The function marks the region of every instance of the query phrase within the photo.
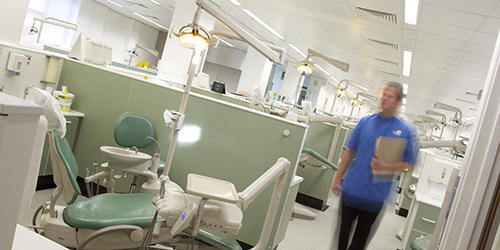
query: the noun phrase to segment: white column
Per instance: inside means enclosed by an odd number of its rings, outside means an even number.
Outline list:
[[[2,34],[0,38],[0,42],[16,45],[18,45],[20,40],[21,35],[25,35],[27,34],[22,34],[24,23],[25,18],[29,2],[29,0],[19,0],[17,1],[8,1],[8,4],[5,0],[3,3],[3,8],[6,8],[6,10],[2,12],[2,15],[0,15],[0,23],[3,23],[0,26],[0,34]]]
[[[168,38],[161,58],[161,62],[158,71],[158,77],[170,81],[183,84],[186,82],[193,50],[181,46],[177,37],[173,36],[172,38]],[[197,9],[196,0],[183,0],[177,2],[170,26],[170,32],[176,25],[175,32],[177,33],[181,27],[187,24],[192,23],[195,12]],[[208,31],[213,29],[216,20],[202,9],[199,25],[203,26]]]
[[[300,71],[296,70],[292,62],[288,62],[286,66],[286,71],[285,75],[281,89],[280,94],[282,97],[285,96],[287,101],[288,100],[292,100],[293,101],[296,97],[294,96],[296,91],[297,85],[297,84],[299,84],[300,75]],[[300,88],[302,87],[304,79],[304,77],[303,77],[300,83]]]
[[[259,90],[260,94],[264,96],[268,81],[271,72],[272,66],[272,62],[255,49],[249,45],[246,55],[244,63],[243,61],[242,71],[236,92],[240,93],[253,94],[252,92],[255,86],[259,86]]]

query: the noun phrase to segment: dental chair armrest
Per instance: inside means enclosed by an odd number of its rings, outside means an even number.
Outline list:
[[[126,232],[132,242],[136,243],[142,240],[144,236],[144,231],[141,227],[132,225],[119,225],[115,226],[111,226],[100,229],[92,233],[86,237],[78,247],[77,250],[82,250],[93,240],[99,237],[110,233],[119,232]]]
[[[321,155],[313,150],[308,148],[303,148],[299,164],[310,167],[320,168],[322,167],[316,167],[316,165],[314,165],[307,163],[307,159],[311,158],[317,162],[322,166],[336,171],[338,169],[336,165]]]

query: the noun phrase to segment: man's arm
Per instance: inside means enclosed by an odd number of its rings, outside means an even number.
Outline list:
[[[353,157],[355,152],[354,148],[349,147],[343,155],[339,164],[337,173],[336,174],[332,188],[332,192],[336,195],[338,196],[340,191],[342,182],[342,178]]]
[[[406,172],[412,169],[413,169],[413,164],[407,163],[402,161],[397,163],[388,163],[384,162],[382,158],[377,154],[375,152],[375,156],[371,158],[371,168],[375,170],[384,170],[392,172]]]

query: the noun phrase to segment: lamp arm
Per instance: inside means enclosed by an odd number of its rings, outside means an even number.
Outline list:
[[[219,7],[207,0],[197,0],[196,4],[233,32],[239,36],[250,45],[266,57],[272,61],[276,63],[283,64],[285,55],[280,55],[274,51],[268,46],[263,43],[252,35],[247,31],[238,25],[225,14],[221,11]]]
[[[209,31],[210,35],[214,35],[221,36],[228,38],[245,42],[247,42],[237,34],[221,30],[213,30]],[[264,44],[273,50],[279,52],[280,60],[280,61],[276,63],[283,64],[285,59],[286,51],[283,47],[280,47],[268,42],[263,41],[259,41]]]
[[[344,62],[328,57],[325,56],[309,48],[308,51],[308,57],[306,58],[306,62],[310,57],[311,56],[315,56],[325,61],[338,68],[347,73],[349,70],[350,65],[348,63]]]
[[[136,44],[136,47],[140,48],[146,51],[152,55],[156,57],[160,56],[159,55],[159,52],[155,50],[153,50],[139,44]]]

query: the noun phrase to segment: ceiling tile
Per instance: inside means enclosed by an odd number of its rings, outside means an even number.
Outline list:
[[[474,36],[471,40],[471,42],[483,45],[494,47],[495,43],[497,39],[497,35],[481,32],[476,32]]]
[[[474,31],[472,30],[462,28],[444,24],[423,20],[420,23],[420,31],[425,32],[446,37],[460,40],[464,41],[468,41],[474,35]]]
[[[480,55],[485,56],[491,59],[491,57],[493,53],[494,48],[490,46],[487,46],[473,43],[469,43],[465,46],[464,51]]]
[[[337,2],[326,1],[322,0],[307,0],[309,1],[305,1],[311,10],[317,10],[322,11],[327,10],[331,14],[346,16],[351,16],[352,18],[353,14],[349,5]]]
[[[433,34],[425,32],[419,32],[418,36],[417,37],[417,41],[422,41],[428,43],[439,45],[445,45],[449,48],[457,49],[458,50],[462,50],[467,43],[468,42],[455,39],[442,36],[438,34]]]
[[[416,46],[417,49],[429,52],[447,56],[452,57],[456,57],[460,54],[460,50],[450,49],[446,47],[436,45],[422,42],[418,42]]]
[[[498,34],[500,27],[500,19],[489,17],[491,18],[486,18],[486,19],[483,23],[479,29],[481,31],[487,33],[494,34]]]
[[[482,23],[485,19],[485,16],[483,15],[472,14],[467,12],[452,10],[448,8],[439,7],[425,4],[420,13],[421,15],[421,19],[433,22],[435,22],[452,26],[456,26],[468,29],[475,30],[479,28]]]
[[[477,14],[482,15],[487,15],[496,4],[498,2],[495,0],[481,0],[480,4],[476,1],[460,0],[426,0],[424,5],[433,5],[460,11]]]

